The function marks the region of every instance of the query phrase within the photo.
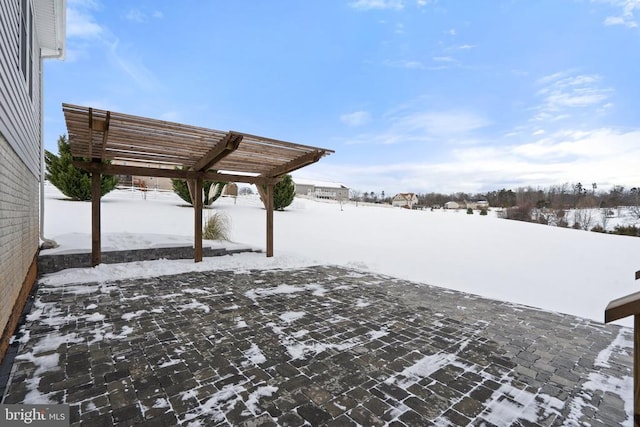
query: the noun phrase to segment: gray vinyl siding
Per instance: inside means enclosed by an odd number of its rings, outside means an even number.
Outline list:
[[[29,94],[29,84],[25,79],[20,69],[20,2],[12,0],[0,0],[0,132],[21,160],[35,177],[39,178],[40,170],[40,98],[40,75],[39,48],[37,42],[37,37],[32,37],[33,43],[31,80],[33,84],[32,98]]]
[[[32,80],[32,97],[29,93],[29,84],[20,68],[20,20],[21,2],[14,0],[0,0],[0,334],[3,333],[30,266],[37,252],[39,243],[39,202],[40,154],[40,73],[39,50],[37,39],[32,33],[30,38],[33,42],[31,58],[32,62],[30,76]]]

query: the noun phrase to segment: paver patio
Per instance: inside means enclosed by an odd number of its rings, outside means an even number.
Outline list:
[[[147,426],[196,425],[366,425],[511,425],[534,426],[577,425],[608,426],[626,423],[632,394],[632,331],[628,329],[369,273],[329,265],[291,270],[192,273],[112,282],[39,288],[3,403],[51,402],[71,404],[72,425],[143,425]]]

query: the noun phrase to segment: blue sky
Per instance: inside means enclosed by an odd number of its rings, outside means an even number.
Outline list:
[[[335,153],[293,175],[301,178],[341,182],[354,189],[370,192],[479,192],[497,189],[581,182],[607,191],[612,185],[640,186],[640,0],[363,0],[179,1],[164,0],[132,1],[68,0],[66,60],[45,62],[45,148],[55,151],[57,137],[66,132],[60,103],[65,102],[224,130],[232,130],[332,149]]]

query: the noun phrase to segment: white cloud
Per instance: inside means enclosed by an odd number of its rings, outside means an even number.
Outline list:
[[[67,11],[67,20],[66,31],[67,37],[71,38],[75,37],[82,38],[96,38],[101,36],[104,31],[102,27],[94,21],[93,17],[86,8],[73,7],[73,3],[70,2]]]
[[[158,82],[154,75],[143,63],[139,55],[133,53],[129,54],[125,48],[121,47],[119,38],[107,27],[97,23],[94,14],[101,10],[101,6],[96,0],[69,0],[67,11],[67,36],[74,41],[68,44],[68,49],[72,61],[79,61],[90,56],[91,51],[107,52],[108,61],[141,87],[147,90],[152,90],[158,87]],[[143,13],[131,9],[127,15],[127,19],[133,20],[138,22],[142,19],[146,19]]]
[[[411,60],[398,60],[394,61],[390,60],[384,61],[384,65],[396,68],[417,69],[426,69],[423,63],[419,61]]]
[[[130,21],[142,23],[142,22],[146,22],[147,18],[147,17],[144,13],[137,9],[131,9],[126,13],[125,18]]]
[[[119,40],[115,39],[113,42],[107,43],[110,61],[115,65],[130,78],[138,84],[142,89],[151,90],[158,85],[158,83],[152,71],[147,68],[140,60],[133,55],[129,55],[119,47]]]
[[[442,137],[456,136],[469,133],[475,130],[488,126],[490,123],[484,118],[474,113],[462,111],[443,111],[441,112],[420,112],[414,113],[395,119],[394,124],[394,128],[404,131],[411,132],[421,132],[427,135]]]
[[[402,0],[357,0],[349,4],[352,8],[361,10],[382,9],[386,9],[401,10],[404,8],[404,4]]]
[[[182,120],[182,115],[180,112],[176,111],[167,111],[160,114],[160,118],[163,120],[169,121],[178,122]]]
[[[540,121],[555,121],[570,117],[576,109],[583,109],[588,107],[601,108],[610,103],[607,102],[611,95],[613,89],[602,86],[602,76],[595,74],[574,75],[570,72],[559,72],[539,79],[538,84],[543,86],[536,94],[542,98],[542,103],[535,109],[537,112],[533,120]]]
[[[456,191],[477,192],[507,188],[534,186],[546,187],[563,183],[588,182],[597,182],[599,187],[604,189],[617,185],[634,185],[640,181],[640,170],[636,165],[636,159],[640,158],[640,131],[622,132],[604,128],[588,131],[572,131],[560,132],[540,140],[519,145],[501,146],[458,146],[450,152],[448,158],[440,162],[414,161],[374,165],[333,165],[329,162],[320,162],[312,168],[317,177],[341,176],[341,181],[352,188],[369,191],[373,182],[377,188],[383,188],[388,193],[404,191],[429,192],[452,192]]]
[[[355,112],[344,114],[340,116],[340,121],[345,124],[352,127],[356,127],[364,125],[371,121],[371,116],[369,112],[365,111],[355,111]]]
[[[148,22],[150,17],[151,18],[159,19],[163,18],[163,13],[159,11],[154,11],[148,14],[138,9],[130,9],[125,15],[125,19],[134,22],[141,23]]]
[[[638,24],[636,20],[636,11],[640,10],[640,0],[602,0],[598,1],[608,3],[616,7],[621,9],[620,14],[616,16],[609,16],[604,20],[604,24],[608,26],[615,25],[622,25],[631,28],[637,28]]]
[[[485,118],[474,113],[462,111],[431,111],[406,113],[401,111],[385,117],[385,127],[373,133],[361,134],[344,140],[346,144],[370,144],[385,145],[418,142],[427,142],[436,140],[442,143],[463,143],[468,144],[475,143],[476,139],[473,134],[478,129],[488,126],[490,122]]]
[[[455,59],[451,57],[447,56],[439,56],[431,58],[436,62],[455,62]]]

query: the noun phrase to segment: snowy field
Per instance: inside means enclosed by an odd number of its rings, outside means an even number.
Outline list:
[[[243,270],[332,264],[369,271],[544,309],[603,321],[605,308],[609,301],[640,290],[640,283],[633,280],[635,271],[640,269],[640,238],[596,233],[500,219],[493,216],[466,215],[465,211],[413,211],[387,206],[371,206],[325,202],[297,198],[287,210],[274,215],[274,258],[266,258],[264,254],[247,254],[210,258],[198,264],[188,260],[143,262],[64,271],[46,276],[45,281],[51,284],[150,276],[200,270],[226,269]],[[173,193],[149,191],[144,200],[141,192],[117,189],[104,197],[102,203],[103,250],[140,248],[193,244],[193,212]],[[90,202],[67,202],[54,186],[46,184],[45,237],[58,241],[60,247],[49,252],[71,252],[91,248]],[[216,211],[227,215],[231,224],[231,238],[235,244],[265,249],[266,214],[257,196],[241,196],[236,199],[222,197],[204,214],[204,218]],[[206,242],[207,245],[230,247],[228,243]],[[629,318],[618,322],[626,326],[633,326]]]

